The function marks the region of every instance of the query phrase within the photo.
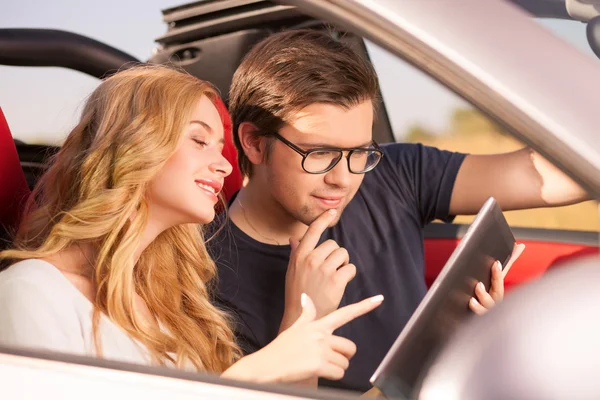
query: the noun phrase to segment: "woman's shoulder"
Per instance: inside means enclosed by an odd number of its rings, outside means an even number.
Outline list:
[[[29,259],[18,262],[0,273],[0,343],[22,347],[43,347],[48,349],[80,352],[83,348],[82,344],[81,329],[82,308],[68,286],[68,282],[57,268],[42,260]]]
[[[38,259],[28,259],[17,262],[0,273],[0,288],[5,288],[15,286],[29,286],[38,285],[42,288],[47,288],[52,285],[61,283],[61,272],[54,266],[46,261]]]
[[[50,307],[65,307],[69,304],[75,302],[77,298],[73,294],[74,288],[69,287],[69,282],[57,268],[48,262],[37,259],[26,259],[13,264],[0,273],[0,309],[20,307],[28,308],[39,306],[41,311],[46,310]]]

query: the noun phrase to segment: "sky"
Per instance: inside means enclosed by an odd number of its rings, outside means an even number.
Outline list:
[[[184,0],[104,0],[100,2],[76,0],[0,0],[0,28],[43,28],[62,29],[88,36],[124,51],[142,60],[148,60],[155,46],[154,39],[165,33],[167,28],[160,10],[187,2]],[[87,95],[99,84],[99,80],[75,71],[58,68],[32,68],[0,66],[0,105],[15,137],[27,142],[60,143],[75,124]],[[466,105],[463,101],[431,79],[375,45],[367,43],[371,58],[379,75],[384,99],[393,129],[398,135],[414,124],[419,124],[433,131],[443,131],[447,124],[449,115],[454,108]],[[586,53],[592,54],[585,38],[585,25],[574,21],[543,21],[544,25]]]

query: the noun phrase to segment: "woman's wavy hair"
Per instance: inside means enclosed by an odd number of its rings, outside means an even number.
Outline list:
[[[98,333],[101,313],[105,314],[132,337],[147,347],[155,363],[161,365],[172,363],[181,368],[192,364],[199,370],[222,372],[238,358],[240,353],[233,336],[227,316],[210,303],[217,267],[206,251],[202,230],[193,224],[176,226],[165,231],[152,242],[134,263],[134,255],[148,220],[147,188],[153,178],[175,151],[194,107],[202,96],[208,96],[221,111],[219,95],[211,85],[188,74],[163,66],[137,66],[117,73],[103,81],[87,100],[80,121],[72,131],[33,191],[12,249],[0,253],[0,258],[13,261],[48,257],[72,246],[91,244],[97,253],[92,278],[97,288],[93,321],[96,350],[101,357],[102,348]],[[134,313],[135,293],[141,296],[160,326],[150,323]]]

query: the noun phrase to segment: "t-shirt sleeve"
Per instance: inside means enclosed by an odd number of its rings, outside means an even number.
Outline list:
[[[0,343],[7,346],[12,347],[40,349],[68,353],[79,353],[84,354],[85,347],[78,318],[71,305],[61,293],[51,293],[49,288],[41,288],[38,284],[19,278],[4,280],[0,282]]]
[[[452,152],[418,144],[399,143],[383,146],[386,157],[392,165],[397,175],[399,185],[407,185],[411,196],[420,215],[421,223],[425,225],[435,219],[440,219],[446,222],[451,222],[455,216],[449,215],[450,201],[456,178],[466,154]]]

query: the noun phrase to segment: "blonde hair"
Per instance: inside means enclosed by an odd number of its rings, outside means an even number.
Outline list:
[[[77,244],[92,244],[97,253],[92,278],[97,288],[93,321],[96,350],[100,357],[102,352],[98,334],[99,313],[104,313],[131,336],[146,346],[155,362],[162,365],[170,361],[180,368],[191,363],[199,370],[222,372],[240,356],[226,315],[210,303],[217,268],[207,252],[202,232],[196,224],[182,225],[166,230],[154,240],[134,264],[134,254],[148,220],[148,206],[145,196],[149,183],[175,151],[193,107],[201,96],[208,96],[214,103],[220,101],[217,93],[211,85],[188,74],[162,66],[137,66],[113,75],[100,84],[87,100],[79,123],[72,131],[33,193],[12,249],[0,253],[0,258],[15,260],[48,257]],[[136,293],[140,295],[164,330],[136,315],[133,306]]]

